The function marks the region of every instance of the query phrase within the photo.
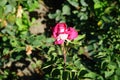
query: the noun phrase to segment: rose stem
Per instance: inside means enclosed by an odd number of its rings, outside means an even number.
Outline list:
[[[65,50],[63,56],[64,54],[64,71],[66,68],[66,52]]]
[[[64,60],[64,71],[66,68],[66,51],[65,46],[66,45],[62,44],[62,48]]]

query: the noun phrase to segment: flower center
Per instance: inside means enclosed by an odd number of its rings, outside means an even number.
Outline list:
[[[58,39],[66,40],[68,36],[68,34],[59,34]]]
[[[61,34],[63,31],[64,33],[64,29],[60,29]]]

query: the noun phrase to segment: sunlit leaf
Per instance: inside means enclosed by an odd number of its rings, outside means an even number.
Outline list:
[[[103,6],[99,3],[95,3],[94,5],[94,9],[98,9],[102,7]]]
[[[4,13],[5,14],[13,13],[13,6],[9,5],[6,5]]]
[[[84,77],[92,79],[95,79],[96,75],[94,72],[90,72],[86,74],[85,73]]]
[[[1,0],[0,2],[0,6],[5,6],[5,5],[7,2],[7,0]]]
[[[14,24],[16,19],[15,15],[13,14],[9,14],[8,13],[7,20],[9,23]]]
[[[64,5],[62,9],[62,14],[65,15],[70,15],[70,7],[66,5]]]
[[[3,51],[4,56],[5,55],[8,55],[10,51],[9,48],[5,48]]]
[[[74,39],[77,41],[85,38],[85,34],[81,35],[78,35],[78,37]]]
[[[1,21],[0,22],[2,21],[2,16],[3,18],[4,11],[3,7],[0,6],[0,17]]]
[[[79,5],[78,1],[72,0],[67,0],[71,5],[77,8],[79,7]]]
[[[81,64],[79,59],[74,62],[74,63],[77,68],[81,68],[80,67]]]
[[[105,71],[105,78],[107,78],[114,74],[114,70],[113,69],[109,71]]]
[[[80,1],[83,6],[88,6],[88,4],[84,1],[86,0],[80,0]]]
[[[9,4],[13,7],[15,7],[17,5],[17,1],[15,0],[8,0]]]
[[[11,38],[10,43],[13,47],[15,47],[19,46],[19,44],[17,40],[16,39],[12,39]]]

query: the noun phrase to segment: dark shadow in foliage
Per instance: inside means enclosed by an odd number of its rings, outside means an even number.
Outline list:
[[[58,9],[62,7],[62,5],[61,7],[62,3],[66,0],[44,0],[44,2],[47,6],[51,8],[50,12],[56,11]]]
[[[33,53],[31,54],[31,56],[33,58],[35,57],[37,60],[42,60],[42,62],[45,62],[46,61],[46,59],[44,55],[42,55],[42,53],[40,54],[40,52],[43,52],[38,50],[33,51]],[[44,51],[44,50],[43,51]]]
[[[82,64],[87,68],[92,71],[99,74],[100,72],[100,67],[99,69],[100,63],[99,64],[100,60],[101,59],[97,60],[99,59],[91,59],[87,57],[84,55],[79,55],[79,56],[81,59]]]
[[[62,3],[66,0],[44,0],[44,2],[49,8],[49,12],[52,13],[56,13],[54,12],[58,9],[61,9],[62,7]],[[46,15],[46,20],[47,18],[46,22],[46,26],[47,26],[45,30],[45,35],[49,37],[51,37],[52,32],[52,28],[56,25],[55,19],[49,19]]]
[[[31,21],[33,17],[36,19],[40,18],[39,17],[39,13],[36,11],[31,11],[33,12],[29,12],[30,19]]]
[[[15,77],[12,73],[12,72],[16,72],[14,73],[17,74],[17,80],[43,80],[44,74],[44,73],[39,67],[37,68],[32,69],[31,60],[30,61],[26,59],[27,57],[27,55],[23,55],[25,56],[20,59],[16,61],[13,61],[10,67],[6,67],[1,69],[3,71],[8,69],[10,72],[7,79],[5,80],[16,80]],[[32,59],[35,58],[38,60],[40,60],[44,62],[46,61],[45,57],[42,55],[37,54],[41,51],[35,50],[37,51],[33,51],[32,55],[31,53],[32,62],[36,62]],[[20,52],[23,54],[25,54],[25,52]],[[14,55],[13,58],[15,58]],[[17,73],[21,72],[20,73],[20,74]]]

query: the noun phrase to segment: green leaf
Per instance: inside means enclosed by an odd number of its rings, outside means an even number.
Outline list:
[[[62,14],[61,10],[57,9],[56,11],[56,15],[55,19],[56,21],[60,21],[63,16],[60,14]]]
[[[84,48],[82,47],[80,47],[78,55],[79,53],[80,55],[84,53]]]
[[[87,49],[88,51],[92,51],[94,49],[93,45],[88,45]]]
[[[39,7],[39,3],[35,0],[28,0],[27,2],[28,6],[28,10],[31,11],[32,11]]]
[[[94,9],[98,9],[102,7],[103,6],[99,3],[95,3],[94,5]]]
[[[84,7],[80,9],[82,10],[80,11],[84,12],[88,9],[85,7]]]
[[[14,59],[19,60],[24,56],[20,55],[19,56],[15,56],[17,57]],[[24,48],[24,50],[25,50],[25,49]]]
[[[107,2],[105,2],[107,1],[101,2],[98,0],[93,0],[94,2],[94,9],[99,9],[106,5]]]
[[[22,23],[22,19],[20,18],[16,20],[16,25],[17,23],[18,29],[19,31],[23,31],[28,29],[28,25],[26,25]]]
[[[21,26],[22,24],[22,19],[20,18],[19,17],[16,21],[17,26]]]
[[[81,35],[77,35],[79,36],[73,40],[78,41],[84,38],[85,38],[85,34]]]
[[[111,22],[111,20],[112,20],[110,16],[102,16],[102,19],[106,22]]]
[[[79,2],[74,0],[67,0],[71,5],[77,8],[79,7]]]
[[[7,0],[0,0],[0,6],[5,6],[5,5],[7,2]]]
[[[85,73],[84,77],[89,78],[95,79],[97,75],[95,73],[91,72],[90,72],[86,74]]]
[[[108,65],[108,68],[111,69],[115,69],[117,66],[118,65],[114,62],[110,62]]]
[[[42,62],[41,60],[37,60],[36,62],[36,66],[41,68]]]
[[[0,6],[0,18],[2,18],[4,13],[4,11],[3,7]]]
[[[80,19],[81,20],[87,20],[88,19],[87,12],[80,12],[82,13],[78,13],[78,15],[77,15]]]
[[[74,62],[74,63],[77,68],[80,68],[81,64],[79,59]]]
[[[81,13],[80,20],[87,20],[88,18],[87,13]]]
[[[58,55],[63,55],[63,53],[60,46],[57,46],[57,51]]]
[[[16,19],[15,15],[13,14],[9,14],[8,13],[7,20],[9,23],[14,24]]]
[[[4,56],[5,55],[9,54],[10,51],[9,48],[5,48],[3,51]]]
[[[64,5],[62,8],[62,14],[65,15],[70,15],[70,7],[68,5]]]
[[[120,68],[118,68],[117,67],[116,74],[120,76]]]
[[[4,14],[5,13],[6,14],[13,13],[13,6],[9,5],[6,5],[5,10]]]
[[[47,38],[46,42],[49,43],[53,43],[54,42],[54,38]]]
[[[48,54],[52,52],[53,51],[55,51],[55,48],[54,47],[50,47],[48,53]]]
[[[10,39],[10,43],[12,46],[13,47],[18,47],[19,45],[17,40],[15,39]]]
[[[112,13],[110,12],[115,8],[113,6],[111,7],[112,6],[106,8],[104,13],[108,14]]]
[[[2,39],[3,41],[7,41],[9,39],[5,36],[3,36]]]
[[[120,48],[120,44],[116,44],[115,49],[119,49]]]
[[[107,78],[114,74],[114,69],[107,71],[105,71],[105,78]]]
[[[88,4],[84,1],[86,0],[80,0],[80,1],[83,7],[84,6],[88,6]]]
[[[83,35],[79,35],[78,37],[74,39],[74,41],[68,43],[70,43],[78,45],[82,45],[82,42],[80,40],[84,39],[85,37],[84,33]]]
[[[9,4],[13,7],[15,7],[17,4],[17,0],[8,0]]]
[[[48,14],[48,17],[51,19],[53,19],[58,15],[54,14]]]

